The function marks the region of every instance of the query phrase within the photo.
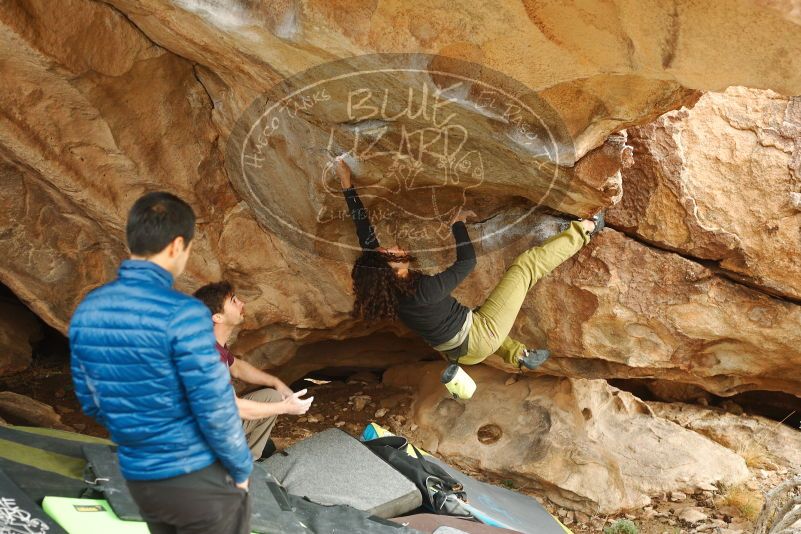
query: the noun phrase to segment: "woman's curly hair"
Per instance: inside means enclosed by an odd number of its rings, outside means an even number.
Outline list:
[[[410,270],[407,278],[399,278],[389,264],[393,259],[398,260],[392,256],[373,250],[365,250],[356,261],[352,270],[353,287],[355,295],[355,300],[353,312],[354,317],[368,321],[393,320],[398,319],[398,307],[401,299],[414,293],[418,276],[418,272]]]

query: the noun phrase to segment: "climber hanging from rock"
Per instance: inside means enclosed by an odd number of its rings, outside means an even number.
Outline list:
[[[472,311],[457,301],[451,293],[476,266],[476,256],[464,222],[473,212],[463,212],[453,221],[452,230],[456,243],[457,257],[455,262],[441,273],[431,276],[410,268],[414,258],[406,251],[398,247],[386,248],[380,246],[366,211],[352,183],[351,169],[341,156],[336,163],[336,170],[362,250],[351,271],[355,295],[354,316],[370,321],[399,319],[451,362],[473,365],[496,353],[508,363],[522,368],[535,369],[547,359],[550,353],[545,349],[530,349],[509,335],[527,293],[535,283],[577,252],[603,227],[603,217],[571,222],[567,229],[519,255],[508,269],[482,306]]]

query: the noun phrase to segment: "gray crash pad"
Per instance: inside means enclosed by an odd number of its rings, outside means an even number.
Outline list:
[[[422,497],[415,485],[374,454],[356,439],[338,429],[331,428],[301,441],[261,462],[264,469],[274,476],[289,494],[308,498],[312,502],[329,505],[346,505],[382,518],[389,518],[399,516],[417,508],[422,504]]]

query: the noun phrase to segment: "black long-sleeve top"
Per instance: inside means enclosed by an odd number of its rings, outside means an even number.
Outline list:
[[[456,300],[451,293],[470,273],[476,266],[476,255],[464,222],[457,222],[452,225],[452,231],[456,242],[457,256],[456,261],[447,269],[436,275],[420,274],[415,293],[401,300],[398,312],[403,323],[433,347],[440,345],[452,339],[461,329],[470,310]],[[351,217],[354,222],[360,245],[363,249],[372,250],[380,247],[373,227],[370,222],[368,214],[354,188],[343,190]]]
[[[380,246],[373,227],[370,222],[368,212],[364,207],[354,187],[352,187],[344,190],[343,191],[351,218],[354,222],[360,246],[365,250],[374,250]]]

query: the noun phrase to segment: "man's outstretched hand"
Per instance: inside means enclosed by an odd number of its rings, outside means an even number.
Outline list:
[[[283,413],[294,415],[301,415],[306,413],[309,409],[313,401],[314,396],[303,399],[299,398],[307,393],[307,389],[304,389],[292,394],[281,402],[283,409]]]
[[[294,394],[291,388],[288,387],[284,382],[277,378],[276,377],[274,385],[272,384],[273,388],[279,393],[284,400],[288,398]]]
[[[351,170],[347,163],[345,162],[343,158],[338,158],[336,164],[336,171],[340,181],[342,189],[348,189],[352,187],[352,183]]]

